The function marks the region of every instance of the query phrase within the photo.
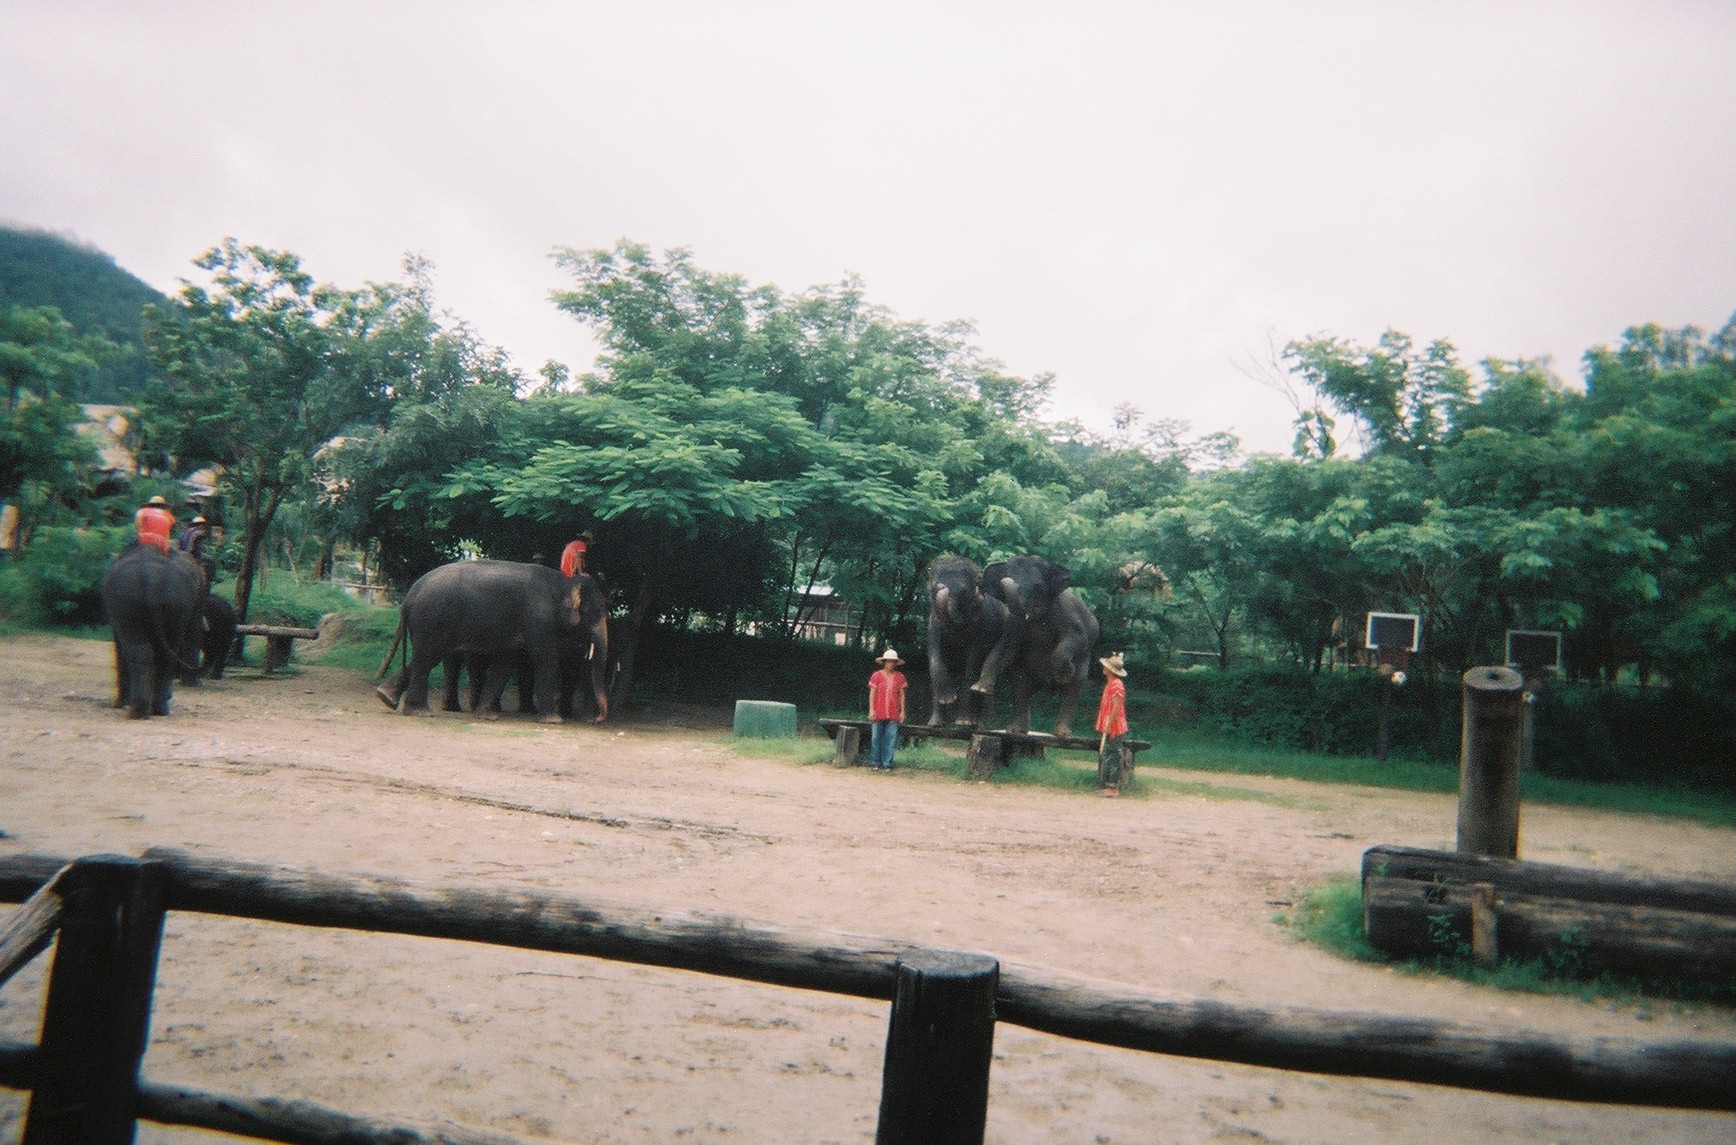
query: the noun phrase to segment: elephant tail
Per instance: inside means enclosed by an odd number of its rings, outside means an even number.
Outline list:
[[[383,678],[390,669],[393,660],[404,643],[406,632],[406,621],[401,612],[400,622],[388,651],[376,675],[376,679]],[[406,660],[408,653],[407,645],[405,646]]]

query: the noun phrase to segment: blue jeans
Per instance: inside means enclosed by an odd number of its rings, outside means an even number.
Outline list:
[[[871,726],[870,763],[877,768],[892,769],[900,730],[900,722],[896,720],[874,720]]]

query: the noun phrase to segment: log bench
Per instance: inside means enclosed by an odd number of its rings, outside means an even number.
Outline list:
[[[267,649],[263,670],[268,673],[280,670],[288,664],[295,639],[318,639],[319,633],[317,629],[287,626],[241,624],[234,629],[238,638],[249,636],[264,636],[267,640]]]
[[[1391,846],[1375,846],[1365,852],[1362,865],[1364,924],[1369,943],[1386,953],[1410,958],[1468,953],[1487,966],[1503,955],[1542,959],[1567,974],[1605,971],[1642,976],[1677,975],[1715,980],[1736,975],[1736,884],[1634,875],[1501,858]]]
[[[929,738],[968,741],[967,778],[987,778],[999,766],[1004,766],[1017,756],[1044,758],[1047,747],[1094,752],[1099,750],[1099,739],[1079,736],[1058,736],[1037,732],[1016,732],[949,725],[904,724],[900,728],[900,741],[915,744]],[[866,720],[822,718],[816,722],[836,744],[834,761],[837,766],[858,766],[869,741],[871,722]],[[1150,741],[1124,738],[1125,764],[1117,786],[1124,788],[1131,782],[1136,754],[1151,747]]]

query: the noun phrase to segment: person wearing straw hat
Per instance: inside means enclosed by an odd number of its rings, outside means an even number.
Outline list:
[[[164,497],[157,495],[152,497],[135,513],[135,527],[138,543],[154,546],[165,555],[169,553],[174,530],[175,518]]]
[[[868,684],[871,728],[870,741],[870,761],[876,770],[893,771],[895,752],[901,725],[906,717],[906,698],[907,678],[896,669],[904,663],[894,648],[887,647],[878,659],[879,669],[871,675]]]
[[[1106,677],[1095,727],[1100,732],[1099,779],[1099,794],[1106,797],[1119,796],[1122,767],[1123,742],[1129,730],[1126,715],[1126,699],[1124,653],[1116,652],[1112,656],[1098,659]]]

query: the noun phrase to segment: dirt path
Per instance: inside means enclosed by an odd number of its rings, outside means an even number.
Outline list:
[[[125,851],[170,844],[204,855],[485,884],[536,886],[660,908],[704,911],[969,949],[1173,993],[1264,1005],[1294,1004],[1485,1020],[1563,1035],[1736,1038],[1736,1015],[1726,1010],[1598,1004],[1507,994],[1344,963],[1294,939],[1274,919],[1311,886],[1352,874],[1369,844],[1451,845],[1451,798],[1228,776],[1200,793],[1111,800],[738,757],[718,714],[689,713],[599,727],[390,715],[358,676],[307,664],[295,678],[262,679],[250,668],[219,684],[179,691],[173,718],[131,723],[111,708],[110,649],[101,643],[30,637],[0,641],[0,853]],[[572,1142],[863,1142],[873,1140],[886,1015],[882,1005],[682,973],[458,944],[174,915],[169,920],[146,1076],[219,1092],[289,1096],[399,1120],[434,1120]],[[1507,1098],[1421,1085],[1330,1078],[1100,1049],[1003,1026],[997,1031],[988,1138],[999,1143],[1261,1140],[1292,1142],[1731,1141],[1736,1117]],[[1527,858],[1661,874],[1731,879],[1736,833],[1645,818],[1539,807],[1526,809],[1522,845]],[[0,991],[0,1038],[34,1039],[42,960]],[[21,1100],[0,1090],[0,1134],[16,1139]],[[140,1141],[191,1141],[194,1135],[145,1126]]]

